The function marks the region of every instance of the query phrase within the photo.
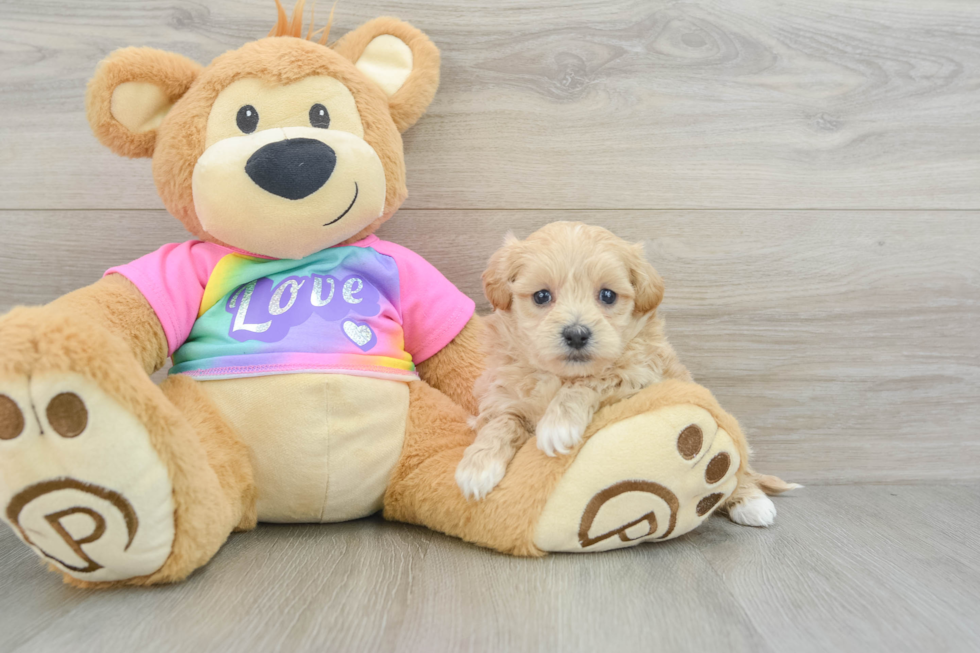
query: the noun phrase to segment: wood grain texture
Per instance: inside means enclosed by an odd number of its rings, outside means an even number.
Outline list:
[[[61,651],[320,651],[485,652],[656,650],[683,652],[870,652],[975,651],[980,645],[976,614],[980,607],[980,574],[973,545],[980,535],[980,486],[863,486],[814,488],[777,500],[779,518],[771,530],[739,527],[718,516],[678,540],[592,556],[556,555],[540,560],[516,559],[494,554],[418,528],[371,519],[335,525],[285,527],[264,525],[252,533],[235,535],[210,564],[183,584],[155,589],[84,592],[65,587],[31,561],[33,556],[8,529],[0,530],[0,578],[13,579],[0,594],[0,649],[10,653]]]
[[[411,208],[980,208],[980,6],[969,0],[796,0],[781,2],[614,0],[456,1],[368,0],[338,5],[334,36],[382,13],[398,15],[427,31],[443,51],[443,85],[428,115],[406,137]],[[0,208],[160,208],[147,163],[118,159],[95,143],[83,116],[84,87],[98,61],[117,47],[143,45],[174,50],[203,62],[266,33],[275,17],[271,0],[140,0],[19,0],[4,2],[0,25]]]
[[[697,379],[715,392],[722,404],[740,419],[755,447],[758,468],[804,483],[826,483],[964,480],[980,478],[980,443],[975,435],[980,417],[980,344],[975,326],[980,322],[980,233],[977,212],[925,212],[621,211],[593,212],[505,211],[403,211],[384,227],[380,235],[417,251],[478,302],[481,312],[489,309],[478,282],[486,261],[509,229],[522,236],[550,221],[572,218],[606,226],[627,239],[645,241],[649,257],[667,280],[667,292],[662,311],[668,317],[668,335]],[[0,224],[6,243],[0,254],[0,312],[17,303],[41,303],[96,280],[106,268],[134,259],[166,242],[186,239],[178,223],[162,211],[76,212],[2,211]]]
[[[668,334],[692,371],[742,423],[755,446],[757,467],[814,486],[779,501],[776,527],[762,532],[713,518],[696,532],[670,542],[588,557],[559,555],[536,561],[507,558],[422,529],[371,519],[329,526],[268,526],[235,537],[187,583],[151,590],[81,591],[62,586],[8,528],[0,527],[0,652],[57,651],[596,651],[979,651],[980,404],[980,4],[967,0],[802,0],[740,2],[652,0],[366,0],[338,5],[334,37],[378,14],[395,14],[426,31],[443,50],[443,83],[429,114],[405,136],[411,198],[380,235],[421,253],[487,310],[478,282],[486,260],[509,228],[521,236],[554,219],[583,219],[647,244],[648,255],[667,279]],[[188,237],[157,199],[148,162],[119,159],[98,145],[84,120],[83,92],[97,62],[117,47],[143,45],[174,50],[202,62],[266,33],[275,17],[271,0],[5,0],[0,11],[0,314],[17,303],[42,303],[97,279],[105,269]]]
[[[760,534],[734,527],[712,530],[692,539],[773,651],[972,651],[980,647],[980,625],[975,618],[980,586],[975,551],[967,554],[957,543],[977,541],[978,487],[878,487],[814,488],[812,495],[802,493],[792,502],[779,502],[779,529]]]

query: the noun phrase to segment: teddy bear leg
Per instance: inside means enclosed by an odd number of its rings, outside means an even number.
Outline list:
[[[119,339],[78,315],[43,309],[19,309],[0,324],[0,518],[71,584],[87,587],[155,584],[180,580],[208,561],[235,527],[254,524],[254,497],[248,453],[191,378],[173,377],[158,388],[149,378],[138,361]]]
[[[481,501],[467,501],[455,481],[455,472],[466,448],[474,440],[474,433],[468,425],[469,416],[466,411],[440,392],[420,380],[410,384],[409,412],[402,454],[392,474],[384,499],[384,515],[387,519],[417,524],[484,546],[517,555],[538,556],[543,554],[534,545],[528,535],[533,518],[526,514],[527,504],[542,503],[545,490],[514,471],[520,464],[520,453],[508,469],[508,474],[496,489]]]
[[[393,476],[385,502],[385,513],[388,518],[419,524],[514,555],[537,556],[549,551],[582,552],[601,551],[676,537],[694,529],[731,497],[747,469],[748,448],[735,420],[722,410],[707,389],[692,383],[669,381],[650,387],[630,399],[599,411],[580,445],[566,456],[549,457],[537,449],[534,438],[519,450],[498,487],[481,501],[466,501],[455,483],[454,471],[472,437],[464,412],[441,394],[421,383],[413,384],[405,451]]]

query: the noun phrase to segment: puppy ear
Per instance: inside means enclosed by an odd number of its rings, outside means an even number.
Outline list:
[[[343,36],[333,47],[335,51],[352,61],[359,70],[378,85],[389,98],[389,112],[399,131],[404,132],[419,119],[431,103],[439,84],[440,53],[438,49],[424,33],[405,22],[389,17],[380,17],[367,23]]]
[[[504,245],[491,256],[488,266],[482,276],[484,292],[494,309],[499,310],[509,310],[512,302],[512,294],[509,286],[520,270],[519,260],[524,245],[509,231],[505,237]]]
[[[642,242],[631,246],[627,259],[630,271],[631,282],[634,289],[634,311],[638,313],[645,313],[655,310],[661,302],[664,294],[664,283],[662,278],[653,266],[647,261]]]
[[[152,156],[156,143],[157,129],[174,103],[184,95],[202,69],[200,65],[178,54],[149,48],[125,48],[114,52],[101,62],[88,86],[86,97],[87,116],[91,127],[99,141],[117,154],[131,158]]]

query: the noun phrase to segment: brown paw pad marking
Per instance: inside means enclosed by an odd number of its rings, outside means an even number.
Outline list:
[[[10,440],[15,438],[23,432],[25,425],[24,417],[17,403],[7,396],[0,394],[0,440]]]
[[[125,522],[128,538],[124,550],[128,550],[139,527],[139,522],[133,506],[119,493],[103,487],[69,478],[61,478],[28,486],[13,497],[8,504],[6,511],[9,522],[18,529],[24,541],[36,547],[28,532],[39,531],[39,523],[21,524],[21,518],[24,508],[36,500],[47,495],[64,491],[80,492],[108,502],[121,514]],[[105,534],[107,521],[102,514],[90,507],[76,506],[47,514],[42,517],[51,528],[78,557],[85,562],[85,566],[71,565],[38,547],[45,556],[70,570],[82,573],[91,573],[104,567],[87,555],[81,545],[97,541]],[[79,540],[70,534],[62,523],[65,518],[78,514],[84,514],[92,521],[92,532]],[[38,518],[27,511],[26,515],[34,519]]]
[[[706,467],[705,474],[705,479],[708,484],[714,484],[721,480],[725,475],[730,467],[731,461],[729,454],[725,452],[721,452],[713,457]]]
[[[60,435],[67,438],[73,438],[82,433],[87,425],[88,417],[88,412],[83,401],[76,393],[64,392],[51,399],[46,410],[48,420],[54,430]]]
[[[587,505],[581,520],[578,536],[582,549],[617,535],[624,542],[629,542],[654,534],[658,528],[655,513],[651,511],[634,520],[606,532],[593,536],[588,535],[602,509],[608,502],[626,493],[635,492],[651,494],[665,502],[670,510],[668,527],[660,539],[668,537],[675,528],[679,502],[675,494],[663,486],[653,482],[638,480],[627,480],[615,484],[597,493]],[[628,532],[632,528],[646,521],[647,531],[639,536],[631,537]]]
[[[691,424],[681,431],[677,440],[677,447],[679,454],[686,460],[692,460],[700,453],[703,443],[703,433],[701,428],[695,424]]]
[[[724,495],[720,493],[713,493],[702,498],[697,505],[696,510],[698,516],[703,516],[710,512],[724,497]]]

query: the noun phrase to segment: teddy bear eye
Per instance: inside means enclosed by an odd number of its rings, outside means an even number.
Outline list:
[[[532,297],[534,302],[538,305],[544,305],[550,302],[552,298],[551,293],[547,290],[538,290]]]
[[[245,134],[249,134],[255,131],[258,125],[259,117],[257,110],[251,105],[244,105],[239,110],[237,114],[236,120],[238,128]]]
[[[599,296],[601,302],[607,305],[611,305],[615,303],[617,298],[617,294],[613,291],[605,288],[600,291]]]
[[[309,118],[311,126],[318,128],[327,129],[330,124],[330,117],[328,111],[324,105],[317,103],[312,106],[309,112]]]

